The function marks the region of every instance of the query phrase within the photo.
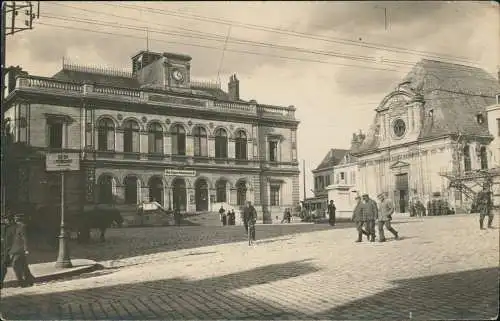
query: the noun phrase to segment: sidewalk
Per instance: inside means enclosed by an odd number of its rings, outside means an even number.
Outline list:
[[[76,275],[97,270],[100,266],[98,263],[92,260],[84,259],[73,259],[71,260],[73,267],[71,268],[67,268],[59,269],[55,267],[55,262],[32,264],[30,265],[30,269],[35,278],[35,283],[41,283]],[[14,287],[17,283],[14,273],[11,267],[9,267],[3,286],[5,288]]]

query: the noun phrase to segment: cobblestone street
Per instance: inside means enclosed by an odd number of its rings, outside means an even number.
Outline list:
[[[298,234],[289,234],[258,241],[256,246],[250,247],[244,242],[238,242],[180,249],[154,253],[127,261],[108,261],[105,269],[73,279],[38,285],[31,288],[11,288],[2,290],[1,308],[4,318],[11,319],[234,319],[420,319],[492,319],[498,314],[498,295],[499,229],[479,230],[477,215],[407,219],[405,223],[393,225],[403,238],[397,242],[391,238],[385,243],[354,243],[357,234],[353,228],[334,229]]]

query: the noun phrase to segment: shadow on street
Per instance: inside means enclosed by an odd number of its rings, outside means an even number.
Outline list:
[[[280,296],[258,300],[258,288],[243,293],[236,291],[259,285],[305,275],[319,271],[317,267],[306,260],[270,265],[237,273],[194,281],[176,278],[140,283],[103,287],[91,289],[21,297],[15,296],[1,299],[5,316],[14,319],[66,319],[75,318],[91,320],[100,319],[243,319],[266,319],[281,318],[304,319],[361,320],[391,320],[414,319],[419,320],[442,319],[493,319],[498,313],[498,268],[489,268],[417,278],[398,280],[393,283],[395,287],[352,302],[313,314],[281,303]],[[297,302],[297,306],[308,304]]]

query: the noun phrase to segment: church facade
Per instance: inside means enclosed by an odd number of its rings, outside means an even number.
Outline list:
[[[184,212],[212,211],[215,204],[223,203],[238,207],[250,200],[255,204],[261,220],[269,221],[275,212],[281,214],[286,207],[292,207],[299,203],[299,171],[297,157],[297,131],[299,123],[295,118],[295,108],[261,104],[240,99],[237,75],[231,76],[227,92],[220,88],[220,84],[195,82],[191,78],[191,57],[181,54],[142,51],[132,57],[132,72],[120,72],[74,65],[63,63],[63,68],[52,77],[41,77],[30,75],[18,68],[11,68],[7,77],[6,124],[13,144],[18,146],[17,150],[24,150],[14,162],[9,199],[11,203],[27,203],[41,205],[59,202],[61,185],[58,174],[45,171],[46,153],[72,153],[80,159],[80,170],[67,173],[65,185],[67,205],[76,211],[87,205],[98,204],[111,204],[132,213],[142,201],[157,201],[166,208],[177,208]]]
[[[414,67],[398,86],[384,98],[376,109],[373,123],[367,135],[361,139],[353,139],[352,154],[357,157],[359,170],[358,189],[374,197],[381,192],[387,192],[394,201],[398,213],[408,212],[409,201],[419,199],[425,203],[435,197],[446,199],[452,207],[458,211],[470,205],[461,192],[450,188],[447,175],[461,175],[478,170],[489,170],[492,166],[488,156],[488,147],[493,138],[489,131],[486,107],[495,103],[495,95],[500,92],[499,81],[483,70],[478,68],[424,59],[418,63]]]

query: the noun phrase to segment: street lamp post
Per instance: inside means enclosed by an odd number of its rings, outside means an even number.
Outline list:
[[[61,220],[60,225],[59,246],[59,250],[57,259],[56,264],[56,268],[71,268],[72,265],[69,254],[69,250],[67,240],[67,236],[65,228],[65,210],[64,205],[65,201],[64,199],[65,191],[64,193],[65,185],[65,175],[64,171],[60,171],[61,181]]]

